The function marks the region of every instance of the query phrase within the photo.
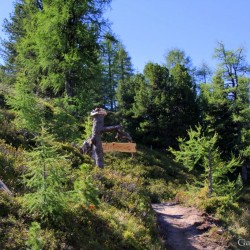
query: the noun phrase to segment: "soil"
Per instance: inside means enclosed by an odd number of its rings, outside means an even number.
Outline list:
[[[195,249],[218,250],[227,249],[225,245],[223,234],[223,229],[218,227],[216,219],[206,214],[199,211],[193,207],[186,207],[177,203],[162,203],[158,204],[151,204],[155,212],[156,212],[158,225],[160,233],[163,238],[165,242],[166,249],[171,250],[191,250]]]

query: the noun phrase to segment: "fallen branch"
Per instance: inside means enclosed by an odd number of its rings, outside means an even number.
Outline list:
[[[2,190],[6,192],[8,194],[12,196],[12,193],[2,181],[0,179],[0,190]]]

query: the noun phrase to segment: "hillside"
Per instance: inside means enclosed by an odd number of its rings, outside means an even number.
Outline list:
[[[1,178],[11,191],[13,196],[0,191],[0,222],[2,226],[0,230],[0,249],[25,249],[29,247],[33,249],[164,249],[164,236],[158,229],[156,215],[150,204],[170,201],[174,201],[187,206],[196,206],[199,210],[215,216],[217,226],[208,230],[207,237],[218,237],[222,242],[222,246],[234,246],[237,242],[237,237],[247,237],[249,232],[248,225],[249,217],[240,206],[248,206],[249,202],[247,195],[241,197],[241,203],[233,203],[225,197],[216,197],[207,199],[207,190],[193,187],[186,183],[193,183],[199,173],[189,172],[183,167],[173,162],[166,151],[159,151],[138,145],[135,157],[125,153],[105,153],[105,169],[100,169],[93,166],[93,162],[90,158],[79,153],[78,149],[69,144],[56,141],[44,132],[43,141],[46,145],[40,151],[39,141],[42,141],[41,137],[33,138],[27,131],[17,130],[12,122],[14,116],[10,111],[2,110],[0,149],[0,174]],[[39,152],[46,152],[46,158],[38,158]],[[215,234],[222,226],[224,230],[222,235]],[[44,166],[48,164],[45,177]],[[237,221],[239,213],[241,219]],[[53,172],[56,168],[57,173]],[[50,175],[54,176],[51,180]],[[47,160],[52,158],[51,162]]]
[[[161,249],[161,242],[157,229],[155,216],[151,207],[151,202],[160,202],[174,197],[177,184],[174,180],[178,175],[181,180],[182,174],[171,161],[167,158],[165,154],[139,147],[136,157],[132,159],[129,154],[113,153],[105,155],[105,169],[102,170],[92,166],[92,161],[87,157],[83,157],[76,149],[69,145],[57,142],[57,153],[62,156],[68,154],[69,163],[66,175],[67,179],[63,186],[64,192],[68,194],[59,204],[46,192],[46,199],[40,203],[39,199],[40,193],[34,193],[36,188],[39,189],[39,185],[29,186],[23,179],[28,178],[32,179],[35,175],[23,177],[28,173],[28,163],[27,152],[34,152],[37,148],[33,139],[27,137],[27,132],[17,131],[11,125],[11,114],[5,110],[0,113],[6,118],[2,120],[1,140],[0,145],[0,174],[1,178],[11,191],[13,195],[9,195],[4,192],[0,192],[0,221],[1,225],[0,236],[0,249],[26,249],[28,245],[33,249]],[[40,208],[34,205],[30,207],[25,203],[33,199],[39,204]],[[54,192],[47,175],[47,190],[51,186],[50,192]],[[70,198],[78,184],[76,199]],[[43,167],[38,164],[36,170]]]
[[[163,63],[158,63],[153,59],[146,63],[141,73],[136,70],[132,63],[132,58],[118,35],[113,32],[110,22],[104,14],[111,5],[112,0],[63,1],[25,0],[15,0],[11,15],[3,23],[2,28],[6,35],[0,45],[0,237],[0,249],[108,249],[164,249],[170,240],[170,234],[161,232],[159,211],[153,210],[158,203],[166,217],[173,217],[170,227],[175,223],[183,232],[184,226],[182,218],[187,218],[188,211],[198,211],[203,215],[205,227],[207,219],[211,218],[211,227],[206,227],[206,237],[216,241],[219,247],[237,249],[239,239],[248,244],[250,237],[249,195],[250,177],[250,90],[250,70],[245,47],[230,49],[222,42],[218,42],[212,55],[218,63],[212,70],[207,64],[193,65],[191,58],[182,48],[166,49]],[[112,145],[124,153],[107,153],[103,159],[102,142],[120,142],[129,141],[132,150],[132,142],[137,142],[137,152],[134,157],[125,153],[124,145]],[[169,211],[169,204],[176,204],[176,212]],[[178,215],[179,208],[184,213]]]

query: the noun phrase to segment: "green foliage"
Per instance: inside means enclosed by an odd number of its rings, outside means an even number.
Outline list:
[[[187,68],[189,68],[191,63],[191,59],[188,55],[187,57],[184,51],[177,48],[175,49],[169,50],[166,56],[166,65],[169,69],[174,68],[177,64],[185,66]]]
[[[121,42],[118,41],[113,34],[107,33],[102,43],[102,51],[101,55],[102,63],[102,82],[103,82],[102,86],[103,104],[112,111],[116,110],[117,105],[116,94],[116,90],[119,82],[124,82],[128,77],[132,75],[132,68],[131,59],[128,54]]]
[[[88,116],[85,121],[84,124],[84,130],[83,139],[86,140],[91,136],[92,132],[93,122],[90,116]]]
[[[202,175],[203,177],[203,186],[209,185],[209,194],[215,193],[217,195],[226,195],[230,196],[235,199],[237,198],[236,195],[238,193],[235,188],[235,184],[227,180],[226,176],[229,172],[233,172],[236,167],[240,165],[240,160],[232,156],[231,160],[227,162],[222,161],[219,151],[216,145],[218,135],[215,133],[211,136],[205,136],[202,130],[201,126],[197,126],[195,130],[190,129],[188,132],[188,139],[186,140],[178,138],[180,151],[170,148],[170,152],[174,155],[176,161],[182,164],[187,167],[190,171],[200,166],[204,168]]]
[[[80,115],[85,115],[95,105],[100,104],[100,97],[101,67],[99,57],[100,52],[99,42],[101,27],[108,23],[101,17],[105,7],[109,5],[110,0],[86,1],[87,2],[77,1],[77,3],[68,0],[62,5],[57,1],[52,2],[44,1],[19,1],[15,4],[15,8],[10,20],[5,22],[4,27],[9,37],[9,41],[5,41],[3,45],[6,56],[6,63],[5,71],[1,71],[5,84],[13,86],[15,90],[14,96],[10,90],[10,99],[9,103],[17,112],[17,117],[16,121],[20,128],[26,128],[33,132],[37,132],[36,129],[42,124],[40,124],[47,107],[43,107],[44,101],[40,102],[37,97],[46,98],[46,103],[50,98],[67,97],[74,97],[73,101],[76,106],[73,114],[67,111],[67,115],[64,111],[70,107],[64,103],[64,110],[61,109],[60,105],[55,104],[55,110],[56,122],[51,124],[59,137],[64,139],[70,137],[75,137],[77,132],[73,116]],[[67,130],[68,134],[60,130],[63,119],[68,120],[70,124]],[[58,102],[62,103],[60,99]]]
[[[9,196],[9,194],[7,194],[1,190],[0,193],[0,217],[6,217],[10,212],[14,211],[17,207],[13,198],[14,197]]]
[[[29,237],[26,243],[26,244],[28,247],[28,249],[36,250],[40,250],[43,249],[44,244],[41,235],[41,227],[39,223],[35,222],[34,221],[31,225],[31,227],[29,229]]]
[[[53,101],[52,112],[51,116],[53,117],[47,117],[47,122],[51,132],[55,137],[57,140],[64,141],[71,141],[71,142],[79,138],[80,134],[77,120],[75,116],[73,115],[76,111],[76,107],[73,103],[75,102],[72,98],[68,98],[64,97],[66,98],[58,98]]]
[[[16,111],[15,124],[18,128],[25,128],[33,132],[38,132],[38,130],[41,125],[43,117],[43,106],[32,92],[32,88],[30,88],[30,86],[25,84],[24,82],[20,81],[15,86],[15,90],[13,94],[14,95],[9,96],[7,101],[10,106]]]
[[[143,138],[143,143],[157,147],[165,147],[172,146],[176,147],[176,137],[179,135],[186,136],[186,131],[190,126],[194,126],[198,121],[198,107],[196,101],[195,89],[191,77],[186,68],[178,64],[170,71],[165,67],[157,64],[149,63],[145,66],[144,73],[144,77],[140,77],[134,90],[134,100],[132,109],[133,115],[136,118],[138,126],[133,129],[138,131],[138,137]]]
[[[63,249],[160,249],[154,214],[149,203],[163,201],[177,197],[185,201],[191,200],[207,211],[225,218],[229,224],[230,215],[242,212],[235,200],[239,197],[243,182],[237,173],[231,178],[235,181],[228,181],[227,177],[239,163],[239,155],[245,167],[249,164],[249,130],[249,79],[245,73],[249,70],[242,49],[229,51],[220,43],[215,54],[221,63],[210,84],[201,85],[199,108],[202,112],[200,116],[198,106],[190,59],[182,50],[177,49],[170,51],[166,58],[167,66],[149,63],[145,66],[144,73],[133,75],[131,60],[124,46],[111,34],[106,34],[101,43],[100,37],[103,24],[108,25],[101,15],[111,0],[83,1],[78,0],[52,1],[31,1],[21,0],[16,2],[14,12],[9,21],[5,21],[5,29],[9,35],[9,40],[4,42],[5,64],[0,70],[0,106],[5,109],[0,111],[0,137],[6,140],[0,140],[0,176],[17,197],[9,197],[0,192],[0,249],[7,249]],[[112,110],[118,109],[119,120],[138,142],[160,148],[173,147],[172,152],[179,163],[186,166],[176,165],[160,152],[147,149],[139,150],[135,159],[131,159],[123,154],[106,154],[105,159],[105,169],[92,168],[87,163],[91,160],[81,154],[69,144],[80,137],[80,123],[78,119],[84,120],[85,139],[89,137],[92,126],[90,120],[85,119],[87,113],[94,107],[103,105]],[[209,126],[215,133],[204,135],[200,127],[187,133],[187,129],[197,124],[199,117],[204,128]],[[179,185],[194,181],[193,172],[201,174],[189,188],[187,192],[179,191]],[[177,145],[176,137],[186,137],[190,139],[179,139],[180,151],[176,151]],[[23,160],[23,149],[14,148],[11,143],[16,147],[21,146],[27,150]],[[207,68],[203,68],[200,72],[205,79]],[[112,123],[118,119],[112,114],[109,119]],[[213,191],[214,196],[207,199],[209,191]],[[32,219],[39,221],[30,225]],[[41,128],[45,122],[47,130]],[[231,149],[236,156],[231,157]],[[193,170],[187,173],[186,168]],[[20,185],[21,178],[24,185]]]
[[[23,137],[18,131],[14,124],[13,125],[13,121],[15,117],[15,112],[10,110],[0,109],[0,124],[1,128],[0,133],[0,138],[5,140],[9,144],[11,144],[17,147],[18,146],[21,144],[26,147],[25,142],[25,141]]]
[[[18,175],[21,172],[18,166],[22,161],[23,157],[23,151],[22,149],[18,149],[18,150],[12,146],[8,144],[3,140],[0,140],[0,175],[5,184],[13,190],[17,188],[18,184],[20,184],[18,180],[17,181]]]
[[[98,211],[98,213],[101,217],[106,219],[109,223],[109,227],[114,231],[121,235],[122,239],[120,242],[120,248],[139,249],[153,249],[158,247],[160,250],[160,246],[159,242],[154,242],[150,236],[150,228],[145,227],[141,222],[140,224],[140,219],[133,216],[129,213],[123,210],[118,210],[113,206],[107,205],[102,207],[104,208]],[[107,249],[111,246],[105,245],[105,249]]]
[[[76,171],[75,176],[76,174],[76,179],[75,179],[73,184],[74,186],[74,190],[70,192],[69,191],[69,196],[68,198],[70,203],[74,204],[74,206],[84,206],[88,207],[92,206],[96,207],[98,206],[100,202],[98,196],[99,192],[97,188],[95,187],[94,182],[92,176],[90,172],[90,167],[86,164],[82,164],[84,165],[81,165],[79,170]]]
[[[218,144],[223,154],[229,156],[233,149],[232,145],[236,142],[238,136],[235,132],[237,125],[233,120],[232,114],[231,105],[227,97],[227,91],[224,86],[224,83],[220,75],[218,75],[213,78],[213,84],[207,84],[201,85],[201,97],[203,104],[202,103],[203,109],[203,121],[206,126],[210,126],[212,128],[217,132],[219,137],[218,140]]]
[[[211,84],[201,85],[201,100],[203,120],[205,125],[214,129],[218,134],[218,145],[222,153],[222,158],[225,160],[229,160],[231,156],[231,152],[238,157],[240,156],[242,160],[242,171],[249,163],[249,156],[243,152],[248,152],[249,139],[247,135],[249,130],[249,116],[250,112],[249,105],[249,79],[248,75],[249,71],[249,67],[246,58],[244,48],[239,48],[235,50],[226,50],[224,43],[219,43],[215,51],[215,58],[218,59],[219,63],[217,71],[212,80]],[[247,175],[242,175],[245,183],[247,182]],[[237,178],[239,171],[236,171],[234,175],[234,179]]]
[[[53,145],[54,140],[52,136],[42,127],[40,136],[36,137],[37,147],[27,153],[27,169],[24,178],[24,183],[30,192],[23,195],[22,200],[22,204],[27,211],[31,214],[35,214],[35,216],[39,216],[45,220],[49,218],[54,219],[63,214],[65,207],[65,194],[69,168],[69,163],[66,158],[66,157],[57,153],[57,147]]]
[[[10,213],[5,217],[0,217],[1,226],[0,231],[0,248],[3,249],[26,249],[25,246],[25,239],[27,239],[27,226],[22,218],[18,218],[18,216]]]

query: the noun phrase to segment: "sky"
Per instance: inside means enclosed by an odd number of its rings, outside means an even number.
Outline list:
[[[165,56],[169,50],[177,48],[183,50],[187,56],[191,57],[194,66],[199,67],[204,61],[213,68],[218,62],[213,58],[214,50],[217,46],[218,42],[223,42],[227,50],[236,49],[242,46],[246,48],[247,59],[250,63],[250,30],[249,26],[250,8],[250,0],[149,0],[112,0],[111,8],[106,14],[112,23],[112,31],[118,35],[132,59],[132,63],[137,71],[142,72],[146,63],[150,61],[161,64],[165,62]]]
[[[165,56],[169,50],[177,48],[184,51],[186,55],[191,57],[194,66],[198,67],[204,62],[214,68],[217,62],[212,57],[218,42],[223,42],[227,50],[236,49],[243,46],[246,49],[247,61],[250,62],[250,30],[249,26],[250,8],[250,0],[151,0],[112,0],[111,7],[106,10],[105,15],[111,23],[111,28],[121,41],[125,47],[131,58],[135,71],[142,72],[145,65],[148,61],[161,64],[165,63]],[[9,17],[9,13],[13,11],[13,5],[11,0],[1,0],[0,17],[0,24],[2,25],[3,19]],[[0,31],[0,37],[4,37],[2,31]]]

